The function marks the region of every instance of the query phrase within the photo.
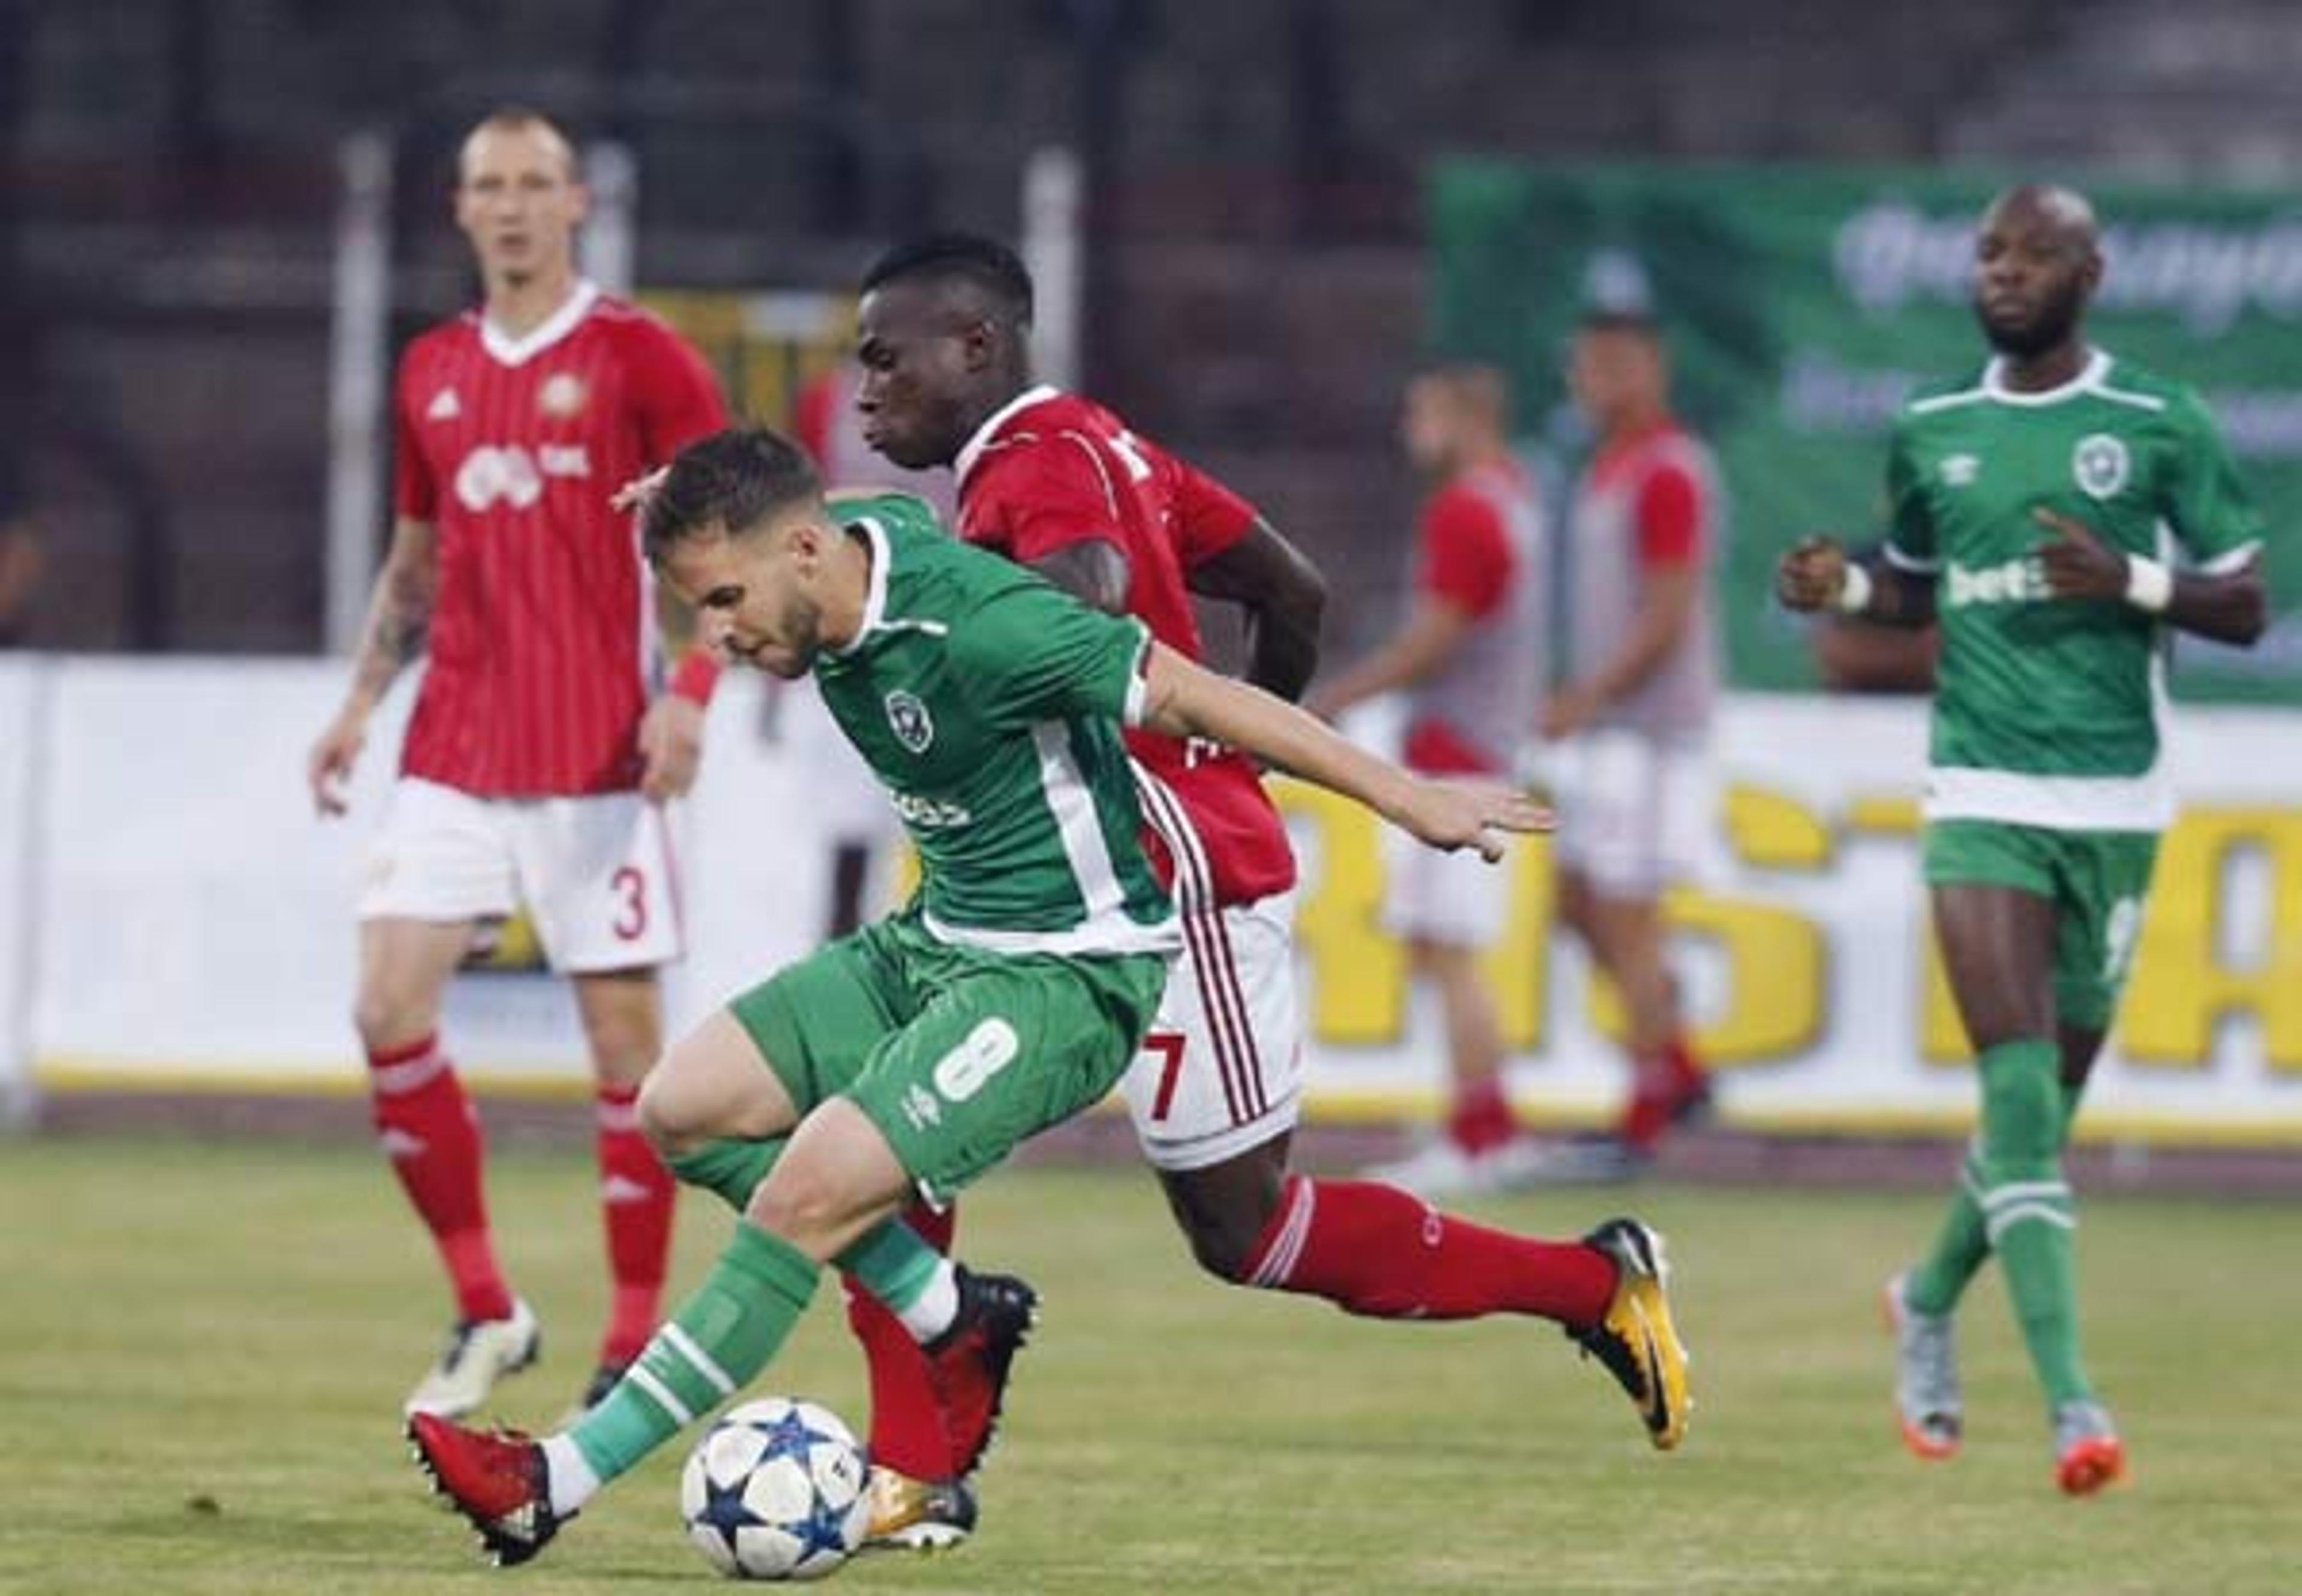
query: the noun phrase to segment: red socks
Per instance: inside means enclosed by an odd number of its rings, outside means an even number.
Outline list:
[[[656,1327],[670,1246],[676,1184],[639,1128],[635,1109],[637,1085],[599,1087],[596,1101],[596,1151],[607,1250],[613,1289],[610,1316],[599,1355],[602,1365],[623,1365],[637,1358]]]
[[[1659,1054],[1635,1061],[1632,1093],[1617,1132],[1624,1145],[1641,1153],[1651,1150],[1689,1103],[1701,1095],[1707,1086],[1706,1075],[1682,1037],[1674,1037]]]
[[[1601,1318],[1614,1292],[1617,1271],[1611,1260],[1584,1244],[1535,1241],[1446,1214],[1393,1186],[1358,1181],[1319,1180],[1292,1174],[1243,1274],[1243,1283],[1326,1298],[1350,1313],[1382,1318],[1448,1320],[1507,1313],[1537,1315],[1576,1327]]]
[[[1500,1076],[1492,1076],[1461,1086],[1447,1124],[1447,1136],[1464,1151],[1475,1156],[1509,1142],[1516,1133],[1516,1124]]]
[[[496,1264],[488,1227],[482,1180],[483,1142],[479,1125],[449,1060],[439,1051],[436,1036],[427,1036],[415,1044],[368,1054],[374,1126],[409,1200],[430,1231],[453,1284],[459,1318],[507,1319],[514,1312],[511,1295]]]
[[[939,1399],[930,1382],[928,1361],[919,1345],[894,1313],[844,1274],[850,1326],[867,1356],[872,1420],[867,1449],[873,1462],[917,1479],[940,1480],[954,1474],[954,1460]],[[955,1207],[938,1212],[916,1201],[900,1217],[937,1249],[948,1255],[956,1224]]]

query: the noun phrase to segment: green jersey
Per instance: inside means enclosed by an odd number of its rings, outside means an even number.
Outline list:
[[[1928,815],[2086,830],[2154,830],[2172,819],[2172,794],[2158,768],[2164,649],[2157,619],[2123,602],[2051,599],[2031,550],[2056,534],[2033,517],[2039,506],[2066,514],[2126,552],[2219,572],[2249,559],[2262,535],[2261,521],[2205,409],[2189,389],[2095,350],[2075,380],[2049,392],[2015,392],[2004,388],[1996,359],[1962,383],[1922,390],[1897,419],[1886,475],[1893,527],[1886,554],[1898,567],[1934,575],[1942,643],[1931,738]]]
[[[920,857],[922,923],[938,940],[1001,952],[1073,954],[1170,952],[1180,945],[1171,903],[1141,847],[1140,811],[1121,727],[1140,702],[1141,668],[1150,639],[1141,622],[1094,612],[1014,563],[969,547],[945,534],[924,503],[904,495],[888,495],[836,505],[835,513],[870,544],[872,571],[861,631],[845,649],[823,651],[813,668],[828,709],[889,794]]]

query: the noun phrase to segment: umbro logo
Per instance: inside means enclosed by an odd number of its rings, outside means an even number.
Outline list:
[[[1944,457],[1940,463],[1940,475],[1945,485],[1954,487],[1970,486],[1977,478],[1981,462],[1978,457],[1970,453],[1957,453]]]
[[[445,421],[456,418],[461,415],[460,400],[454,388],[444,388],[436,394],[424,412],[426,419],[432,421]]]

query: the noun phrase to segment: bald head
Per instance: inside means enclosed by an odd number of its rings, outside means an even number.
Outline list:
[[[2009,188],[1995,197],[1986,209],[1981,224],[1984,229],[2015,219],[2029,222],[2060,237],[2072,248],[2087,251],[2099,250],[2099,231],[2096,213],[2089,200],[2071,188],[2053,184],[2026,183]]]
[[[2002,192],[1987,207],[1978,225],[1974,309],[1992,348],[2020,365],[2045,364],[2057,373],[2083,354],[2083,315],[2103,274],[2098,225],[2091,203],[2074,190],[2055,185],[2023,183]]]

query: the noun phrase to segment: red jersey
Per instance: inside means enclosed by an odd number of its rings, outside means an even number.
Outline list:
[[[1542,672],[1542,511],[1531,485],[1514,464],[1497,460],[1461,471],[1437,490],[1423,507],[1412,581],[1417,592],[1443,601],[1467,618],[1470,626],[1453,652],[1434,672],[1408,690],[1404,761],[1412,770],[1442,774],[1500,774],[1533,730]]]
[[[1197,661],[1204,651],[1185,577],[1189,568],[1234,545],[1254,525],[1253,508],[1218,483],[1128,429],[1115,415],[1084,399],[1043,386],[1026,391],[990,417],[958,455],[959,525],[962,538],[1028,565],[1082,541],[1107,541],[1125,556],[1130,571],[1127,606],[1164,644]],[[1167,862],[1177,895],[1224,904],[1251,902],[1292,886],[1296,865],[1284,827],[1250,760],[1235,752],[1135,727],[1126,734],[1131,754],[1155,780],[1145,786],[1155,858]]]
[[[484,796],[567,795],[633,789],[643,773],[636,732],[660,675],[651,583],[637,549],[634,520],[609,502],[625,483],[670,458],[681,446],[727,424],[717,385],[702,358],[656,318],[582,281],[566,305],[524,338],[508,339],[473,309],[420,335],[400,359],[394,401],[396,514],[435,527],[439,576],[427,643],[427,668],[401,755],[401,772]]]

